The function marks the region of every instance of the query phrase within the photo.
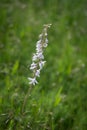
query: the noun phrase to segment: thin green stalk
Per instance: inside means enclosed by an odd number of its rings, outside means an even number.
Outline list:
[[[27,103],[28,98],[32,89],[32,85],[31,85],[28,90],[28,91],[25,96],[24,99],[22,109],[22,114],[24,114],[26,105]]]

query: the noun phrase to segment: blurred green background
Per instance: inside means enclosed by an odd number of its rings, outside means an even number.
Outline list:
[[[87,42],[87,0],[0,0],[0,130],[87,130]],[[35,51],[36,43],[38,39],[38,36],[41,32],[45,23],[52,23],[52,25],[48,32],[49,45],[46,49],[44,54],[45,56],[46,64],[41,73],[41,77],[39,79],[39,84],[34,87],[28,98],[26,105],[24,114],[21,112],[22,110],[24,98],[29,88],[28,77],[30,77],[31,73],[29,69],[32,59],[32,55]]]

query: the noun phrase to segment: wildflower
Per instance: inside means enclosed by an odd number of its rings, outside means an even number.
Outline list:
[[[47,33],[45,33],[45,36],[47,36]]]
[[[37,66],[37,64],[33,62],[31,65],[30,70],[32,70],[36,68]]]
[[[45,64],[46,61],[40,61],[39,63],[40,71],[42,69]]]
[[[36,51],[38,52],[42,52],[42,44],[41,43],[37,43],[36,46]]]
[[[40,45],[41,41],[41,38],[38,42],[37,40],[37,45]]]
[[[44,57],[42,52],[38,53],[37,52],[37,57],[40,59],[44,59]]]
[[[28,83],[34,85],[38,83],[35,77],[33,78],[28,78],[30,82]]]
[[[40,34],[39,37],[40,40],[42,38],[42,34]]]
[[[36,70],[35,76],[38,77],[40,77],[40,69],[38,70]]]
[[[37,59],[37,54],[33,54],[32,61],[36,61]]]
[[[44,43],[43,47],[47,47],[48,44],[46,43]]]
[[[48,39],[46,37],[45,43],[47,44],[48,43]]]
[[[38,77],[40,77],[40,72],[45,64],[46,61],[44,61],[44,54],[43,56],[44,48],[46,48],[48,46],[47,31],[47,29],[52,25],[50,24],[46,25],[44,25],[44,27],[43,32],[39,35],[39,39],[36,44],[36,53],[34,53],[32,59],[32,63],[30,67],[30,70],[34,71],[33,72],[33,76],[31,79],[29,76],[28,80],[29,78],[29,84],[30,84],[34,85],[38,83],[36,79]]]

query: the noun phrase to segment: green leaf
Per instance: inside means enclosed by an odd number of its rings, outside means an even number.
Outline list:
[[[13,75],[17,72],[19,65],[19,61],[17,60],[13,66],[12,71],[12,75]]]
[[[58,92],[55,97],[54,107],[55,106],[56,106],[60,103],[61,99],[61,96],[60,96],[62,89],[62,88],[61,86]]]

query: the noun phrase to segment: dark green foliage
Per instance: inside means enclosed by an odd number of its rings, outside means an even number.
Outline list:
[[[87,10],[86,8],[87,4],[87,0],[37,0],[2,0],[0,2],[0,130],[87,130],[87,68],[87,43],[86,45],[87,37]],[[32,75],[31,74],[29,67],[31,63],[32,55],[35,51],[35,47],[38,36],[41,32],[44,23],[52,23],[52,27],[50,29],[48,33],[49,45],[45,52],[46,64],[44,68],[41,73],[41,76],[39,80],[39,84],[34,87],[28,97],[28,98],[24,111],[23,113],[22,110],[24,99],[29,87],[27,78]]]

